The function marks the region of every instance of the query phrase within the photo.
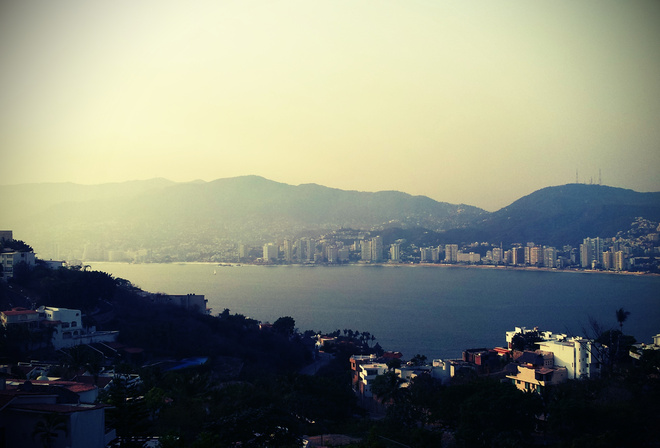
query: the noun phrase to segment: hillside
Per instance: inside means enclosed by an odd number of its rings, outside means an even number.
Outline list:
[[[0,227],[16,229],[17,237],[33,241],[36,252],[57,257],[51,245],[57,244],[59,253],[74,251],[81,256],[84,245],[103,245],[103,249],[135,250],[142,249],[166,251],[175,246],[190,246],[191,257],[208,247],[242,241],[258,245],[279,238],[294,238],[304,233],[348,227],[360,229],[380,228],[393,225],[404,228],[422,227],[438,231],[466,226],[487,212],[475,207],[438,202],[423,196],[413,196],[395,191],[369,192],[347,191],[311,184],[295,186],[271,181],[255,175],[206,182],[178,183],[158,179],[132,183],[85,186],[70,184],[38,184],[0,187],[0,207],[3,211]]]
[[[449,231],[442,235],[442,240],[453,241],[484,241],[509,243],[533,241],[539,244],[556,245],[568,244],[577,245],[586,237],[607,237],[616,236],[617,232],[629,229],[632,222],[639,216],[654,221],[660,221],[660,192],[642,193],[631,190],[600,185],[568,184],[563,186],[548,187],[534,192],[491,214],[485,216],[482,220],[467,228]]]
[[[85,248],[95,251],[150,251],[159,260],[195,261],[234,251],[238,242],[257,245],[283,238],[293,239],[306,235],[317,236],[328,231],[344,228],[382,231],[386,244],[402,238],[418,246],[479,241],[511,243],[533,241],[539,244],[560,246],[564,244],[578,245],[584,237],[614,236],[620,231],[626,231],[637,217],[660,222],[660,193],[641,193],[624,189],[597,185],[571,184],[545,188],[532,193],[493,213],[471,206],[451,204],[395,191],[365,192],[339,190],[314,184],[292,185],[276,182],[257,176],[244,176],[205,182],[178,183],[162,179],[90,186],[71,184],[34,184],[0,187],[0,228],[13,229],[18,238],[32,241],[37,252],[42,258],[85,259]]]

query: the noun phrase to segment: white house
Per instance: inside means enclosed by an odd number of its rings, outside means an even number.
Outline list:
[[[5,279],[13,278],[15,268],[19,263],[24,262],[29,266],[34,267],[35,265],[35,252],[15,251],[0,252],[0,264],[2,267],[2,274]]]
[[[547,352],[551,352],[553,356],[553,367],[566,367],[568,379],[592,378],[599,375],[601,368],[600,363],[594,355],[596,344],[594,341],[580,337],[570,337],[565,334],[554,334],[549,331],[539,331],[536,327],[532,330],[522,327],[516,327],[514,331],[510,331],[506,332],[506,340],[511,350],[513,337],[517,334],[523,334],[531,332],[538,332],[539,337],[544,340],[537,343],[541,350]]]
[[[557,385],[567,380],[567,369],[563,367],[557,367],[551,368],[544,366],[518,365],[516,375],[507,375],[507,378],[512,380],[517,389],[527,392],[541,393],[544,388],[550,385]]]
[[[113,342],[117,340],[118,335],[118,331],[96,331],[95,326],[88,329],[83,328],[81,311],[73,309],[50,307],[42,307],[37,310],[42,318],[42,324],[53,326],[52,344],[56,350],[67,347],[83,344],[90,344],[96,342]]]
[[[555,367],[566,367],[568,379],[592,378],[600,375],[600,363],[593,354],[594,347],[595,343],[590,340],[577,337],[573,337],[563,340],[550,340],[537,343],[541,349],[553,353]]]
[[[363,364],[359,365],[359,380],[358,385],[360,394],[365,397],[372,397],[373,395],[371,391],[371,385],[376,376],[384,374],[388,370],[388,366],[383,363],[371,363],[367,364]]]

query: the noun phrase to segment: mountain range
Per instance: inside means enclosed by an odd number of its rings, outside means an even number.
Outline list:
[[[105,249],[132,250],[145,249],[163,251],[184,247],[191,253],[207,252],[214,247],[242,242],[258,244],[283,238],[294,238],[345,228],[385,232],[390,240],[399,234],[412,235],[439,243],[481,241],[510,243],[531,241],[546,245],[576,244],[586,237],[613,236],[619,231],[626,230],[637,217],[660,222],[660,192],[646,193],[599,185],[571,184],[541,189],[493,213],[466,204],[452,204],[396,191],[364,192],[339,190],[314,184],[292,185],[275,182],[256,175],[214,180],[178,183],[163,179],[94,185],[53,183],[0,186],[0,228],[14,230],[15,237],[31,243],[38,253],[53,256],[53,245],[58,245],[60,251],[80,250],[87,245],[101,246]]]

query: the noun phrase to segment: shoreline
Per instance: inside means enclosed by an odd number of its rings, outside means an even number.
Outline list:
[[[191,262],[172,262],[164,263],[160,262],[152,263],[148,262],[144,263],[138,263],[114,261],[88,261],[87,264],[108,264],[147,265],[153,264],[174,265],[207,265],[221,268],[234,267],[302,267],[306,268],[315,267],[329,268],[344,267],[377,267],[381,268],[385,267],[398,268],[446,268],[469,269],[490,269],[508,271],[541,272],[548,272],[582,274],[597,274],[618,275],[642,277],[660,277],[660,273],[627,271],[614,271],[583,269],[563,269],[527,266],[483,265],[432,263],[358,263],[335,264],[321,263],[316,264],[310,263],[270,264],[246,263]]]

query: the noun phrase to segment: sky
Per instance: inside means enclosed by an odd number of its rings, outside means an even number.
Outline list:
[[[253,174],[293,185],[315,183],[340,189],[367,191],[397,190],[446,202],[470,204],[493,211],[543,187],[576,182],[597,183],[643,191],[660,191],[660,2],[656,0],[435,1],[317,1],[3,0],[0,6],[0,184],[63,182],[94,184],[161,177],[180,182],[215,179]]]

